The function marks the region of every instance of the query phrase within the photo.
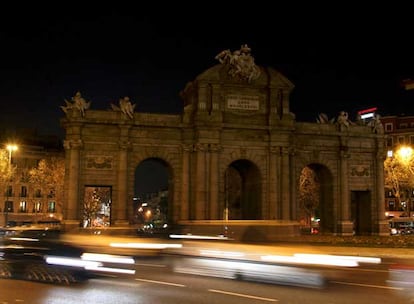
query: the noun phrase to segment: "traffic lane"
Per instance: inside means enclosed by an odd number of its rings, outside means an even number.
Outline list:
[[[290,279],[283,281],[279,275],[277,279],[272,281],[276,285],[289,285],[325,289],[338,285],[357,286],[380,290],[385,289],[395,292],[403,289],[389,285],[390,275],[389,268],[393,263],[385,263],[381,264],[366,264],[359,267],[351,267],[347,268],[343,267],[282,267],[292,272],[292,277],[297,277],[298,272],[303,278],[298,277],[298,282],[294,282]],[[218,267],[210,269],[199,268],[198,258],[192,258],[196,261],[189,261],[189,258],[184,258],[171,256],[157,259],[137,259],[137,274],[143,274],[147,273],[152,276],[159,274],[163,275],[168,272],[175,272],[183,274],[216,277],[223,277],[231,280],[263,282],[263,280],[255,278],[246,278],[234,276],[228,276],[230,269],[226,271],[222,270],[223,264],[218,263],[212,258],[210,262]],[[306,278],[311,278],[316,274],[325,279],[325,285],[322,286],[313,284],[313,282],[306,284]],[[277,271],[276,273],[268,273],[268,275],[278,275]],[[188,271],[182,271],[181,267],[183,267]],[[177,272],[177,264],[179,268]]]
[[[274,285],[206,277],[188,275],[141,269],[134,278],[126,279],[115,278],[93,279],[85,283],[67,286],[54,285],[12,280],[2,280],[0,286],[0,301],[7,303],[15,302],[36,304],[41,303],[87,303],[92,301],[98,303],[202,303],[227,303],[231,304],[264,303],[273,302],[299,304],[308,303],[322,303],[343,304],[354,303],[358,304],[377,303],[401,303],[402,299],[392,290],[355,285],[333,284],[322,290],[296,287]]]
[[[283,303],[340,303],[399,303],[401,298],[397,290],[387,287],[382,279],[382,284],[366,284],[356,281],[329,281],[324,289],[307,288],[292,286],[259,283],[255,282],[235,280],[221,279],[214,277],[199,276],[179,273],[168,273],[164,270],[159,271],[155,271],[149,267],[146,271],[143,265],[137,272],[136,279],[151,286],[155,285],[164,286],[171,286],[177,288],[188,288],[195,290],[204,288],[211,292],[216,291],[229,297],[237,297],[245,299],[247,297],[259,297],[269,299],[277,299],[278,302]],[[379,275],[376,273],[370,273],[374,277]],[[224,298],[224,303],[227,303]]]

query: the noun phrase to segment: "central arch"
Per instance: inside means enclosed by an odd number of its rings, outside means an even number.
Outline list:
[[[242,159],[232,162],[225,171],[225,216],[230,220],[255,220],[262,219],[261,208],[261,179],[259,170],[257,166],[249,160]]]

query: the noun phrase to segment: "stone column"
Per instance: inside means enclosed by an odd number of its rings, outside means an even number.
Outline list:
[[[341,220],[344,221],[350,220],[350,206],[349,189],[348,182],[349,184],[348,175],[348,161],[349,155],[346,151],[341,151],[340,154],[340,193],[341,215]]]
[[[376,161],[376,169],[375,173],[377,178],[376,181],[376,186],[377,190],[376,197],[376,201],[378,213],[377,215],[378,221],[377,226],[378,224],[378,235],[389,235],[389,225],[386,219],[385,214],[385,208],[384,185],[384,166],[385,156],[384,151],[380,150],[377,154]]]
[[[280,215],[278,208],[279,201],[277,197],[278,193],[278,179],[277,172],[278,168],[277,163],[277,159],[280,152],[279,147],[274,146],[270,147],[269,162],[269,200],[268,205],[269,203],[269,213],[268,218],[272,220],[274,219],[278,219]]]
[[[206,168],[205,164],[206,154],[206,144],[196,144],[196,173],[195,196],[195,219],[197,220],[206,219],[206,181],[205,176]]]
[[[119,226],[128,225],[127,212],[127,202],[128,198],[127,187],[127,177],[128,169],[127,171],[128,150],[130,146],[129,142],[125,140],[121,140],[119,143],[118,161],[117,184],[117,191],[116,212],[116,216],[114,220],[114,225]]]
[[[182,145],[182,182],[181,196],[180,220],[188,220],[190,216],[189,211],[189,203],[190,183],[189,185],[190,177],[190,154],[193,150],[193,145]]]
[[[339,188],[340,186],[340,197],[339,202],[340,206],[339,206],[341,213],[341,217],[339,225],[340,231],[342,235],[353,235],[353,223],[350,217],[350,200],[348,170],[348,163],[349,155],[347,151],[343,150],[340,153],[340,159],[339,170],[340,177],[339,179],[340,183]]]
[[[83,200],[83,198],[79,198],[79,183],[80,161],[80,150],[82,146],[82,142],[79,138],[75,140],[64,140],[64,147],[69,155],[68,173],[67,196],[66,203],[64,209],[64,217],[65,225],[74,226],[79,226],[81,220],[79,207]]]
[[[209,204],[210,208],[210,219],[214,220],[222,218],[219,214],[219,180],[218,175],[219,173],[218,154],[221,148],[218,144],[210,144],[210,155],[211,153],[210,162],[210,190],[210,200]]]
[[[291,201],[290,192],[290,161],[289,148],[287,147],[282,147],[282,153],[281,157],[282,167],[282,181],[281,185],[282,185],[281,193],[282,203],[281,218],[284,220],[290,220],[290,205]]]

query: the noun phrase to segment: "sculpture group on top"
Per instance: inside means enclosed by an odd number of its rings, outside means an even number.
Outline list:
[[[111,103],[111,108],[115,111],[120,111],[125,114],[125,115],[131,119],[133,119],[134,111],[136,104],[132,104],[129,97],[126,97],[119,99],[119,106],[112,104]]]
[[[66,106],[61,106],[62,110],[67,114],[68,110],[75,110],[79,111],[79,112],[83,118],[86,110],[89,109],[91,102],[86,102],[86,101],[82,96],[80,92],[78,91],[73,98],[69,101],[65,99]]]
[[[71,102],[65,99],[65,106],[61,106],[61,109],[68,115],[70,110],[71,112],[78,111],[83,118],[85,115],[85,111],[90,108],[91,102],[87,102],[82,96],[79,91],[71,98]],[[129,97],[126,97],[119,99],[119,106],[112,104],[111,105],[112,110],[116,111],[120,111],[125,114],[126,117],[133,119],[134,115],[134,111],[136,104],[132,104]]]
[[[232,52],[228,49],[221,52],[215,57],[221,64],[229,65],[229,70],[228,72],[231,77],[236,78],[250,82],[256,79],[260,76],[260,68],[254,63],[254,58],[251,54],[251,50],[246,43],[241,46],[240,50],[236,50]]]
[[[326,113],[321,113],[319,114],[317,120],[316,118],[317,123],[326,124],[335,124],[335,123],[340,126],[344,126],[347,128],[351,125],[366,125],[371,127],[373,133],[382,133],[383,131],[383,126],[379,114],[375,114],[372,120],[366,122],[361,119],[360,115],[358,115],[357,120],[357,122],[352,122],[349,118],[348,112],[344,111],[340,111],[337,117],[335,118],[329,119]]]

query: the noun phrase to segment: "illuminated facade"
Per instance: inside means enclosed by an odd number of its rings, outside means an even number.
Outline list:
[[[396,148],[402,145],[414,147],[414,116],[409,116],[402,115],[398,116],[385,116],[381,118],[384,128],[384,132],[386,136],[386,146],[388,151],[395,151]],[[395,198],[390,190],[386,189],[385,192],[385,203],[386,215],[390,217],[409,216],[413,214],[414,205],[411,201],[411,206],[407,206],[405,202],[400,202]],[[414,194],[412,194],[412,198],[414,199]]]
[[[31,132],[13,133],[14,142],[18,149],[10,153],[10,164],[16,168],[15,173],[12,179],[0,184],[0,190],[3,202],[0,206],[0,226],[4,226],[6,222],[13,225],[25,224],[41,222],[48,223],[59,222],[62,218],[62,202],[57,202],[53,193],[44,193],[29,182],[28,177],[29,170],[37,166],[39,161],[48,157],[56,157],[64,158],[64,153],[60,141],[54,137],[43,137]],[[7,142],[10,142],[10,136],[7,132],[1,135],[1,140],[6,149]]]
[[[297,122],[289,106],[289,96],[295,85],[273,68],[255,67],[242,73],[237,70],[245,65],[233,67],[224,61],[203,72],[181,92],[184,103],[182,114],[158,114],[134,112],[131,117],[113,106],[113,110],[75,109],[75,101],[82,97],[78,94],[64,109],[66,115],[60,120],[66,132],[64,144],[66,152],[66,194],[63,211],[65,224],[69,227],[78,226],[82,218],[82,204],[87,186],[110,188],[111,198],[110,224],[115,226],[130,225],[135,216],[134,196],[135,172],[141,163],[149,159],[158,161],[166,167],[169,175],[168,196],[168,220],[170,224],[191,227],[191,231],[219,232],[224,222],[243,240],[258,237],[248,232],[253,230],[269,239],[276,235],[293,235],[298,232],[300,208],[298,199],[299,179],[303,168],[308,166],[317,173],[321,181],[321,197],[319,209],[322,231],[341,235],[364,234],[389,234],[385,218],[383,162],[385,158],[384,134],[381,128],[349,122],[347,112],[341,112],[334,122],[309,123]]]

